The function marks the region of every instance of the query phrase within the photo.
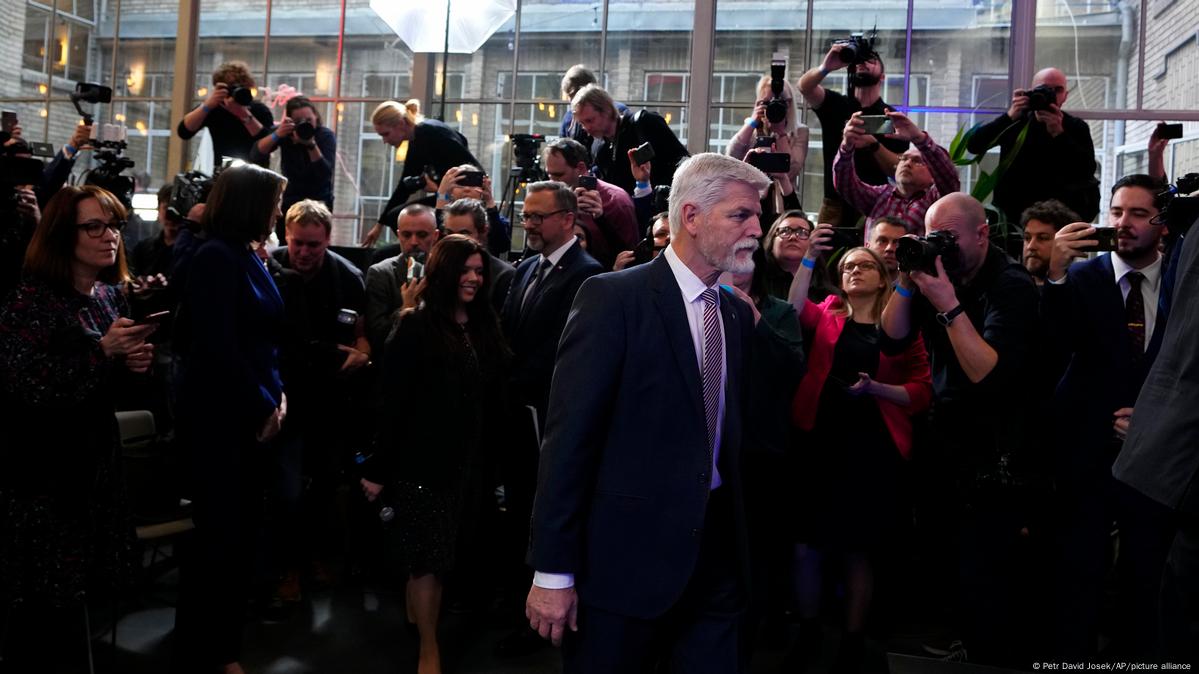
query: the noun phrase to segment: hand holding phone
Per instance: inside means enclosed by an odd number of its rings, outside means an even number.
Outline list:
[[[579,176],[577,180],[577,187],[590,191],[598,190],[598,180],[595,176],[583,174]]]
[[[864,122],[863,132],[869,135],[882,135],[894,133],[894,121],[885,115],[863,115],[859,118]]]
[[[1168,124],[1163,122],[1158,124],[1152,134],[1153,139],[1168,140],[1179,139],[1183,137],[1183,125],[1179,123]]]
[[[636,148],[633,153],[633,162],[640,165],[648,162],[654,158],[655,154],[653,149],[649,142],[645,142]]]
[[[162,311],[154,312],[140,318],[135,321],[135,325],[156,325],[162,322],[165,318],[169,316],[171,312],[167,309]]]

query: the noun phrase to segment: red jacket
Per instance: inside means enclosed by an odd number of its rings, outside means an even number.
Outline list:
[[[807,300],[799,319],[803,329],[814,334],[809,351],[807,372],[801,382],[793,400],[792,421],[801,430],[811,430],[816,420],[821,393],[832,366],[836,344],[848,317],[834,312],[842,305],[838,296],[830,296],[819,305]],[[910,416],[928,408],[932,395],[931,377],[927,354],[922,339],[918,336],[902,355],[890,356],[881,353],[876,380],[882,383],[902,385],[908,393],[911,403],[906,407],[875,397],[885,423],[898,450],[905,459],[910,458],[912,447],[912,428]]]

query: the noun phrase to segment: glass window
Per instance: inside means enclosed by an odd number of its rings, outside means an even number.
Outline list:
[[[644,103],[686,103],[686,75],[690,67],[691,31],[694,21],[694,1],[661,0],[653,3],[610,3],[605,68],[607,87],[614,99],[636,107]],[[679,109],[673,108],[673,126],[682,124]]]
[[[285,85],[308,97],[334,97],[337,93],[338,41],[337,28],[341,19],[341,0],[272,0],[271,7],[269,59],[267,66],[266,97],[272,97]],[[282,106],[278,106],[275,117],[281,117]]]
[[[1035,70],[1051,67],[1059,68],[1066,74],[1070,85],[1068,100],[1064,107],[1068,110],[1092,110],[1135,107],[1136,89],[1136,68],[1130,59],[1121,64],[1119,57],[1122,15],[1111,6],[1086,0],[1057,0],[1037,3],[1037,14]],[[1121,68],[1131,78],[1131,104],[1120,104],[1113,92],[1115,79]],[[1139,2],[1134,0],[1128,20],[1135,21],[1139,14]],[[1018,83],[1014,87],[1028,87],[1032,82]]]

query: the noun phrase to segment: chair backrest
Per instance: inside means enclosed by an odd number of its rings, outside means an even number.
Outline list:
[[[147,410],[135,410],[116,412],[121,443],[124,454],[136,453],[151,448],[157,440],[156,426],[153,414]]]

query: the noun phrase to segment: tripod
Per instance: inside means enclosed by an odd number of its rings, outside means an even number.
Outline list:
[[[515,227],[517,222],[517,215],[515,209],[516,197],[525,184],[549,179],[540,166],[539,162],[535,161],[525,167],[519,164],[512,166],[509,170],[501,200],[501,214],[506,217],[511,226]],[[516,255],[509,253],[509,263],[518,264],[526,255],[527,246],[522,246],[521,252]]]

